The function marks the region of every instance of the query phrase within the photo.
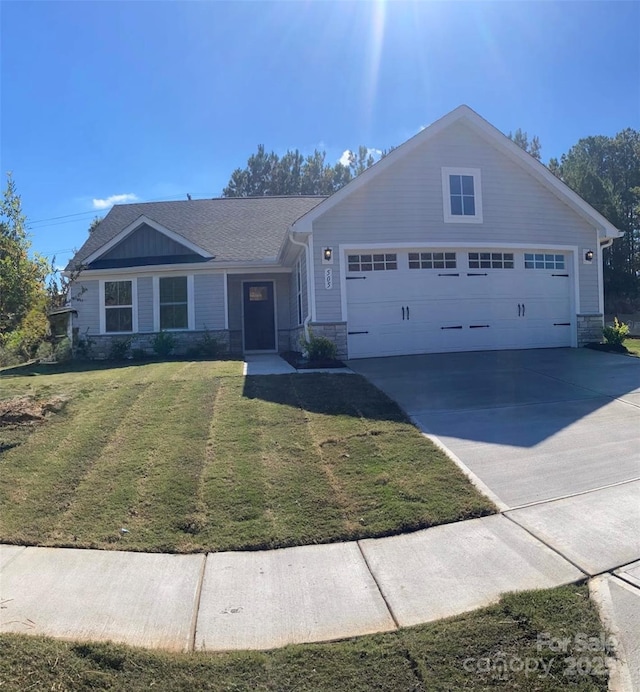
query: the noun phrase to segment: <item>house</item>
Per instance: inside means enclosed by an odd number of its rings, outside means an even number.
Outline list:
[[[305,328],[336,341],[340,357],[353,358],[434,352],[579,346],[600,338],[603,319],[602,253],[621,233],[538,162],[469,108],[462,105],[416,135],[330,197],[274,197],[197,200],[119,205],[112,208],[68,266],[84,268],[75,284],[73,330],[76,337],[90,336],[97,356],[107,356],[112,340],[131,336],[133,347],[150,349],[154,335],[163,330],[174,332],[179,348],[186,348],[206,330],[235,352],[268,352],[297,350]]]

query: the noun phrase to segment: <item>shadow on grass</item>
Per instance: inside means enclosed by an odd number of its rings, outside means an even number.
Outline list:
[[[408,419],[394,401],[364,378],[358,375],[345,376],[321,373],[311,373],[303,375],[296,374],[284,375],[261,375],[245,376],[242,396],[251,399],[258,399],[307,411],[311,413],[333,416],[346,416],[403,423],[407,423]]]

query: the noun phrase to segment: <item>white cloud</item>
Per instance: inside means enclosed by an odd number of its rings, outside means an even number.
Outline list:
[[[349,158],[352,153],[351,150],[347,149],[342,154],[338,161],[338,162],[344,166],[349,166]],[[367,147],[367,155],[371,155],[376,162],[382,155],[382,150],[375,148]]]
[[[138,196],[133,193],[127,193],[123,194],[116,194],[103,199],[93,199],[92,201],[94,210],[103,210],[115,205],[113,204],[134,202],[138,200]]]
[[[351,154],[351,151],[347,149],[343,153],[339,159],[338,162],[344,166],[348,166],[349,164],[349,158]]]

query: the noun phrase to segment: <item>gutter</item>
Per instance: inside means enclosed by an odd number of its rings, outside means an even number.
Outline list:
[[[306,341],[310,341],[310,335],[309,326],[312,314],[311,303],[311,265],[310,261],[308,247],[307,243],[304,243],[293,238],[293,229],[289,228],[289,241],[293,244],[304,248],[306,262],[307,276],[307,293],[308,313],[303,323],[304,332]]]

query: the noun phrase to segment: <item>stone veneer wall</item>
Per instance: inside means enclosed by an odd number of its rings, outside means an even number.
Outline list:
[[[325,323],[312,323],[309,325],[313,335],[318,336],[323,336],[329,339],[335,343],[337,347],[337,359],[347,359],[347,326],[346,322]]]
[[[153,343],[156,333],[151,333],[124,335],[80,335],[74,333],[74,356],[82,355],[78,345],[78,339],[90,340],[90,346],[88,355],[91,359],[102,360],[110,358],[112,343],[130,339],[130,353],[138,348],[144,350],[146,355],[154,356]],[[229,334],[227,330],[212,331],[170,332],[174,340],[175,346],[173,354],[178,356],[185,355],[188,349],[198,345],[205,335],[215,338],[221,345],[223,352],[228,352],[230,344]]]
[[[583,315],[577,314],[577,341],[579,348],[591,342],[601,342],[603,338],[602,331],[605,317],[601,314],[593,314]]]

